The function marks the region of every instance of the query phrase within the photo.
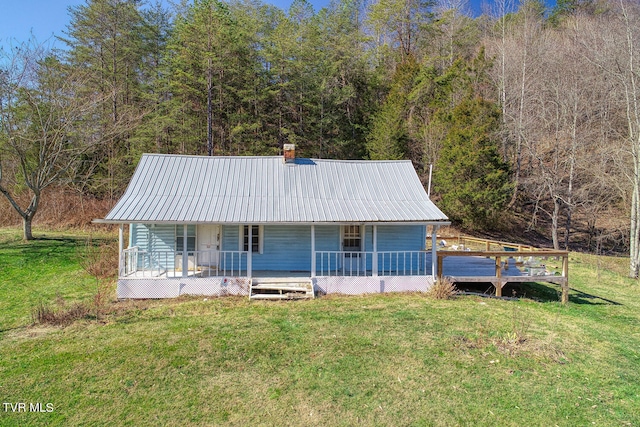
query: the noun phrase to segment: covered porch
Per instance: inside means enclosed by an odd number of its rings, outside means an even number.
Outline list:
[[[119,278],[231,277],[288,276],[322,277],[327,276],[360,277],[395,276],[437,276],[437,266],[435,254],[438,224],[410,224],[400,228],[386,225],[385,243],[379,244],[379,224],[361,224],[344,226],[330,225],[299,227],[298,233],[283,237],[282,232],[271,227],[272,232],[266,234],[262,226],[244,226],[245,236],[232,236],[230,240],[239,240],[238,249],[229,250],[234,244],[222,240],[220,236],[230,233],[217,231],[217,240],[213,243],[202,236],[201,228],[209,235],[209,226],[198,225],[196,234],[192,237],[187,226],[181,226],[180,235],[170,236],[168,240],[176,240],[174,249],[164,242],[163,247],[157,250],[150,242],[154,240],[154,236],[147,237],[145,245],[137,245],[130,236],[130,247],[124,249],[124,223],[119,226]],[[357,235],[346,235],[345,227],[358,229]],[[431,242],[431,249],[425,250],[427,237]],[[190,250],[185,243],[190,241],[196,250]],[[317,227],[322,227],[322,236],[318,238]],[[305,245],[309,253],[303,254]],[[396,248],[407,248],[402,250],[388,250]],[[288,260],[297,257],[293,262]]]
[[[203,245],[199,230],[209,228],[197,226],[195,233],[185,226],[178,230],[183,234],[170,238],[180,242],[193,241],[192,246],[202,250],[175,250],[171,248],[155,249],[152,236],[147,239],[147,245],[124,248],[124,223],[120,227],[120,251],[118,293],[119,298],[161,298],[189,293],[209,295],[248,294],[253,283],[290,281],[296,283],[303,279],[311,282],[317,293],[344,293],[351,294],[398,291],[426,291],[437,278],[436,237],[440,224],[413,224],[399,227],[394,224],[358,224],[354,227],[362,234],[346,235],[344,229],[353,231],[354,225],[316,224],[296,226],[295,233],[285,236],[279,226],[229,226],[233,230],[243,230],[248,234],[243,237],[220,228],[221,239],[214,245]],[[394,246],[420,249],[415,250],[387,250]],[[427,237],[431,242],[431,249],[425,249]],[[167,232],[156,228],[158,235]],[[228,249],[233,246],[246,250]]]

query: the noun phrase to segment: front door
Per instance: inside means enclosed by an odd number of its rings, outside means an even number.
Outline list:
[[[198,265],[205,266],[217,266],[219,261],[220,239],[220,225],[199,225],[197,238],[198,242]]]

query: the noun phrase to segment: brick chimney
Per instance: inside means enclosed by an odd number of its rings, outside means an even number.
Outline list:
[[[284,144],[283,146],[284,158],[284,162],[287,163],[294,163],[295,161],[295,144]]]

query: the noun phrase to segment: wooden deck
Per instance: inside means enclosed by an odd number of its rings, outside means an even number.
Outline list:
[[[507,283],[526,282],[541,282],[559,284],[562,289],[561,303],[568,303],[568,252],[536,249],[516,250],[508,250],[495,251],[461,250],[438,250],[437,259],[439,277],[445,277],[455,283],[472,282],[483,282],[492,283],[496,290],[496,296],[502,296],[502,289]]]

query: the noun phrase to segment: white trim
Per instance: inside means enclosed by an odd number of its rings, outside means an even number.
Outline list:
[[[188,249],[188,226],[184,224],[183,229],[183,240],[182,263],[182,278],[188,277],[188,268],[189,264]]]
[[[315,277],[316,273],[316,267],[315,240],[316,236],[315,235],[315,225],[312,224],[311,227],[311,278]]]
[[[374,224],[372,227],[372,243],[373,247],[372,270],[372,275],[375,277],[379,276],[378,275],[378,264],[377,241],[377,225]]]
[[[437,233],[438,227],[434,225],[432,228],[432,232],[431,236],[432,240],[432,252],[431,256],[432,264],[432,276],[434,280],[435,281],[438,276],[437,265]]]
[[[253,249],[253,228],[252,224],[247,226],[248,235],[247,244],[248,242],[247,261],[247,273],[248,277],[252,277],[252,263]],[[258,235],[258,239],[260,238]]]
[[[263,254],[264,252],[264,225],[259,225],[258,229],[259,235],[258,234],[259,248],[259,254]]]
[[[244,227],[250,227],[250,235],[252,235],[252,227],[257,226],[258,228],[258,254],[264,254],[264,226],[259,224],[239,224],[238,247],[238,251],[244,251]],[[250,238],[248,241],[248,251],[252,253],[252,242]]]
[[[447,220],[411,220],[409,221],[321,221],[293,222],[289,221],[279,222],[253,222],[252,225],[348,225],[352,224],[371,225],[428,225],[447,226],[452,224]],[[190,225],[207,224],[216,224],[232,226],[235,225],[247,225],[242,223],[232,222],[208,221],[191,221],[187,222],[181,221],[164,221],[142,220],[112,220],[94,219],[91,223],[100,224],[147,224],[170,225],[179,225],[186,224]]]
[[[123,247],[124,243],[123,240],[124,234],[123,227],[124,229],[124,224],[120,224],[119,226],[118,241],[118,269],[119,275],[122,270],[123,258],[122,260]]]

